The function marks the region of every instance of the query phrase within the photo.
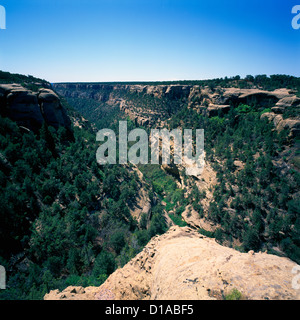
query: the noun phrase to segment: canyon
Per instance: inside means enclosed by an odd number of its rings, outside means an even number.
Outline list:
[[[294,90],[282,88],[271,91],[262,90],[257,88],[253,89],[227,88],[217,87],[212,89],[207,86],[204,88],[198,85],[132,85],[84,84],[68,84],[61,83],[52,85],[58,93],[66,98],[87,99],[92,99],[98,102],[104,103],[109,106],[117,106],[137,124],[143,126],[162,128],[170,115],[165,108],[166,106],[156,106],[158,110],[155,110],[152,105],[147,105],[147,97],[157,98],[163,103],[167,101],[174,103],[180,100],[186,102],[189,108],[197,110],[197,112],[210,117],[228,113],[231,106],[237,106],[240,104],[258,104],[263,107],[271,109],[269,114],[264,116],[272,120],[278,115],[282,115],[288,108],[299,108],[300,104],[300,98],[297,97]],[[278,119],[276,123],[278,131],[288,127],[293,136],[299,134],[300,126],[300,122],[298,118],[293,120],[283,121],[280,126]],[[132,97],[138,97],[145,100],[142,106],[135,103]],[[176,111],[175,107],[172,112]]]
[[[222,81],[222,85],[187,83],[183,84],[175,83],[108,83],[104,84],[82,83],[51,84],[23,76],[11,75],[12,79],[21,79],[20,83],[0,83],[1,139],[0,166],[1,198],[4,217],[1,236],[10,245],[3,249],[3,263],[9,272],[8,288],[14,285],[14,276],[20,279],[17,290],[8,290],[1,296],[36,297],[51,300],[220,300],[226,299],[263,300],[300,300],[299,293],[296,289],[299,266],[299,116],[300,99],[296,88],[291,85],[282,88],[277,82],[268,90],[263,86]],[[204,158],[200,169],[187,162],[163,164],[124,164],[107,166],[96,162],[97,131],[104,128],[117,129],[119,121],[127,121],[128,131],[139,127],[149,134],[152,129],[205,129]],[[174,143],[170,143],[170,153],[174,155]]]
[[[117,270],[99,287],[69,287],[62,291],[56,290],[52,291],[43,298],[47,300],[74,300],[78,299],[103,300],[207,300],[225,299],[233,292],[238,292],[240,299],[251,300],[279,300],[300,299],[299,292],[291,287],[293,276],[291,269],[300,267],[287,258],[251,250],[247,253],[242,253],[236,250],[222,246],[216,240],[200,234],[196,230],[203,230],[212,233],[221,226],[207,219],[210,203],[214,197],[214,189],[217,184],[216,173],[211,166],[211,162],[206,159],[204,170],[192,175],[200,192],[205,192],[205,197],[200,201],[204,211],[204,217],[199,217],[199,213],[191,206],[187,206],[181,216],[190,227],[178,227],[169,219],[169,230],[163,235],[154,237],[139,254],[123,267]],[[66,98],[91,99],[106,107],[116,107],[138,126],[146,128],[159,128],[168,127],[169,121],[183,104],[205,117],[212,118],[225,116],[234,108],[244,105],[260,106],[262,121],[272,122],[278,133],[286,129],[291,140],[300,135],[300,121],[299,114],[300,100],[294,90],[283,88],[268,91],[257,88],[242,89],[231,87],[227,88],[217,87],[213,88],[194,85],[144,85],[134,84],[130,85],[82,84],[54,84],[55,90]],[[174,164],[161,166],[166,172],[177,177],[179,185],[187,190],[187,196],[193,191],[182,175],[182,170],[188,167],[186,163],[180,166]],[[244,169],[245,163],[235,159],[234,164],[237,172]],[[235,210],[228,208],[228,213],[234,214]],[[168,109],[168,103],[174,105],[173,109]],[[297,110],[295,117],[291,110]],[[167,210],[164,215],[168,218]]]

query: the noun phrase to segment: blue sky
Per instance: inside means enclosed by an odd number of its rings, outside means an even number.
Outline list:
[[[294,5],[300,4],[300,0],[254,0],[250,1],[232,0],[223,1],[217,0],[90,0],[0,0],[0,4],[6,8],[7,30],[0,30],[0,69],[14,73],[29,74],[54,82],[75,81],[142,81],[207,79],[211,78],[240,75],[275,74],[285,74],[300,76],[300,30],[294,30],[291,26],[292,15],[291,10]]]

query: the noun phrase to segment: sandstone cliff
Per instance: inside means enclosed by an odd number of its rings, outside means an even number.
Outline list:
[[[290,108],[300,108],[300,98],[297,98],[293,90],[283,88],[272,91],[268,91],[255,88],[251,89],[229,88],[215,87],[217,88],[203,87],[196,85],[155,85],[89,84],[73,84],[63,83],[54,85],[55,90],[64,97],[69,98],[92,99],[110,106],[116,105],[138,125],[156,127],[163,127],[171,114],[180,108],[181,103],[187,104],[189,108],[195,109],[198,112],[210,117],[228,113],[231,107],[241,104],[247,104],[251,105],[256,104],[263,108],[272,108],[273,114],[283,114]],[[282,123],[281,125],[288,129],[293,131],[292,136],[299,134],[299,118],[295,118],[292,122]],[[171,107],[167,106],[169,102]]]
[[[237,290],[241,293],[242,299],[269,300],[277,300],[300,299],[300,291],[293,288],[292,283],[295,276],[292,272],[293,268],[300,267],[289,259],[265,253],[255,253],[251,251],[247,253],[242,253],[230,248],[219,245],[215,240],[204,236],[189,228],[171,227],[166,234],[154,237],[148,244],[143,251],[122,268],[114,272],[102,286],[85,288],[79,287],[68,287],[62,293],[57,290],[52,291],[43,298],[47,300],[162,300],[167,299],[176,300],[195,299],[193,300],[223,299],[233,290]]]
[[[289,133],[290,137],[295,137],[299,135],[300,133],[300,119],[299,117],[284,119],[282,115],[277,113],[271,112],[267,112],[261,115],[261,119],[266,119],[271,122],[272,121],[277,131],[280,132],[283,130],[287,130]]]
[[[36,132],[40,129],[43,123],[46,122],[47,124],[56,128],[62,126],[71,132],[71,122],[64,108],[63,107],[59,98],[53,90],[45,88],[41,88],[38,92],[31,91],[18,84],[0,84],[0,115],[9,117],[19,125]]]

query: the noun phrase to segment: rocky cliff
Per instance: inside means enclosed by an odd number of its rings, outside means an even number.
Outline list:
[[[18,125],[37,132],[42,126],[45,121],[50,126],[57,128],[62,125],[64,127],[71,132],[71,122],[57,95],[53,90],[46,88],[41,88],[36,93],[18,84],[0,84],[0,115],[8,117],[14,121],[16,121]]]
[[[291,271],[300,267],[289,259],[265,253],[255,253],[251,251],[247,253],[242,253],[230,248],[219,245],[214,239],[206,237],[189,228],[171,227],[166,234],[154,237],[138,255],[122,268],[114,272],[101,287],[69,287],[62,291],[56,290],[52,291],[43,298],[47,300],[162,300],[166,299],[177,300],[194,299],[192,300],[223,299],[234,291],[239,293],[239,297],[243,299],[268,300],[277,300],[300,299],[300,291],[293,288],[295,274]]]
[[[297,97],[294,90],[283,88],[270,91],[262,90],[257,88],[247,89],[214,87],[216,88],[204,87],[197,85],[126,85],[118,84],[114,85],[106,84],[73,84],[63,83],[54,85],[55,90],[64,97],[68,98],[91,99],[111,106],[116,105],[134,121],[137,125],[148,126],[163,127],[166,120],[184,104],[202,114],[211,117],[228,113],[231,107],[241,104],[258,105],[262,108],[271,108],[273,115],[283,115],[291,108],[298,111],[300,107],[300,98]],[[291,119],[292,121],[282,122],[278,129],[286,128],[292,131],[292,136],[299,135],[300,118],[295,116]]]

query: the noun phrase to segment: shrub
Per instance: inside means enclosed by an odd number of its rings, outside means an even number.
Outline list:
[[[243,296],[242,297],[242,293],[235,288],[233,289],[232,290],[232,291],[226,295],[225,296],[225,300],[241,300]]]

